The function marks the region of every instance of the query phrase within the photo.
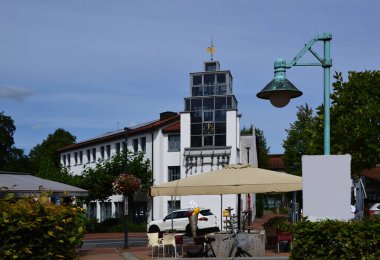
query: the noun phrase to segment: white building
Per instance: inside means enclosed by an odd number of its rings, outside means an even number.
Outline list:
[[[250,163],[257,166],[256,142],[254,135],[240,137],[240,114],[238,114],[238,103],[233,93],[233,79],[230,70],[221,71],[219,62],[215,61],[204,62],[204,71],[190,74],[190,96],[185,99],[184,111],[180,113],[166,112],[160,114],[160,119],[128,128],[128,150],[144,152],[146,157],[151,161],[154,183],[158,184],[222,168],[225,164]],[[119,130],[65,147],[60,150],[62,165],[70,168],[74,174],[81,174],[84,167],[93,167],[98,160],[107,160],[122,149],[126,136],[125,130]],[[166,196],[151,198],[142,198],[136,195],[135,202],[130,207],[133,216],[144,215],[147,221],[165,216],[173,208],[186,208],[191,200],[195,201],[200,207],[210,208],[218,217],[222,209],[229,207],[237,209],[237,195],[217,195],[213,196],[190,196],[174,197]],[[100,203],[96,202],[91,203],[88,211],[90,216],[96,217],[101,221],[107,218],[116,217],[122,212],[122,196],[113,196],[109,202]],[[243,194],[242,199],[242,211],[247,208],[245,197]]]

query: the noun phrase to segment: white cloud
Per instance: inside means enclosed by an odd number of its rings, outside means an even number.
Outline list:
[[[12,86],[6,86],[2,88],[0,88],[0,99],[13,99],[21,102],[25,100],[32,95],[33,95],[33,91],[29,89],[20,87]]]

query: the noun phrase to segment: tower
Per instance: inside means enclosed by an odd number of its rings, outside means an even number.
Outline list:
[[[181,115],[181,145],[183,148],[183,163],[186,175],[198,172],[206,172],[217,168],[226,164],[239,162],[239,131],[240,117],[237,113],[237,101],[233,93],[233,78],[229,70],[220,70],[220,62],[212,60],[204,63],[204,71],[198,72],[190,73],[190,97],[185,97],[185,107],[184,111]]]

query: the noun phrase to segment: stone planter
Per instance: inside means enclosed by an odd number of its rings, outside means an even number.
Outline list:
[[[265,230],[252,230],[251,233],[241,233],[237,235],[237,240],[243,250],[247,252],[253,256],[265,256]],[[209,236],[216,238],[214,239],[216,240],[212,242],[212,246],[215,252],[217,258],[224,258],[228,257],[231,249],[234,243],[234,239],[229,239],[224,241],[222,240],[231,236],[231,234],[223,233],[217,233]],[[236,248],[232,255],[233,257],[236,250]]]

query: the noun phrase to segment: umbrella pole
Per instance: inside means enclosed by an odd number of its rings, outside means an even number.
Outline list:
[[[222,232],[223,226],[223,213],[222,215],[223,211],[223,199],[222,194],[220,194],[221,200],[220,209],[221,207],[220,212],[220,217],[221,215],[220,223],[221,227],[220,225],[221,229],[220,229]]]
[[[241,212],[241,202],[240,204],[241,198],[241,194],[238,194],[238,198],[237,217],[238,222],[237,225],[237,229],[240,233],[240,228],[241,224],[240,226]]]

